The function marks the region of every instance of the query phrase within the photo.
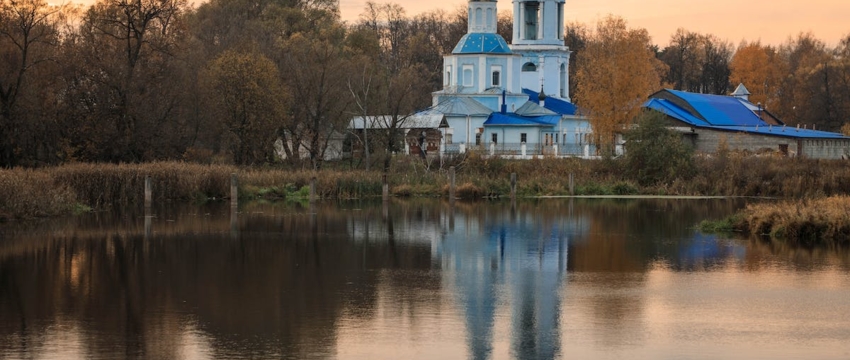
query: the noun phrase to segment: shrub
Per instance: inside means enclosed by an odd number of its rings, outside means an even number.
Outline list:
[[[693,149],[682,141],[680,134],[667,128],[667,121],[664,114],[654,111],[645,111],[636,119],[637,126],[625,134],[626,144],[625,169],[628,177],[634,179],[640,184],[646,186],[662,183],[669,183],[678,178],[688,179],[694,176],[695,170],[693,159]]]

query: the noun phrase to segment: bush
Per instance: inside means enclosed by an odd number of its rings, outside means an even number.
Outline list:
[[[625,170],[628,177],[636,180],[640,185],[647,186],[662,184],[668,184],[678,178],[689,179],[695,175],[695,167],[693,159],[693,149],[682,141],[681,135],[675,131],[669,129],[665,115],[655,111],[645,111],[637,118],[637,126],[625,134],[626,143]]]

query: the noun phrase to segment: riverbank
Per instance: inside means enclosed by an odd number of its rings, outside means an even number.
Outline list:
[[[507,196],[510,192],[510,174],[517,174],[517,197],[533,197],[585,195],[629,196],[634,195],[667,196],[734,196],[796,198],[813,198],[850,193],[850,169],[845,161],[835,161],[758,157],[731,154],[720,158],[699,157],[695,159],[696,173],[644,187],[625,176],[622,160],[545,159],[523,160],[492,159],[474,155],[437,160],[424,161],[416,157],[396,156],[387,175],[391,195],[400,197],[411,196],[446,197],[449,192],[449,166],[455,166],[456,197],[468,199]],[[228,165],[209,165],[180,162],[158,162],[139,164],[69,164],[50,168],[0,170],[0,219],[55,216],[86,208],[103,209],[126,206],[142,206],[144,199],[144,182],[147,175],[153,179],[153,202],[173,201],[198,202],[229,198],[231,173],[238,175],[240,199],[302,199],[309,194],[309,183],[315,176],[317,196],[324,199],[343,199],[382,196],[382,171],[351,170],[343,163],[329,164],[321,171],[299,170],[273,166],[239,167]],[[570,173],[574,180],[571,193]]]
[[[739,232],[748,236],[768,237],[786,242],[793,245],[811,246],[815,245],[842,246],[850,245],[850,196],[841,195],[823,198],[788,200],[777,202],[749,204],[746,208],[731,216],[718,221],[705,221],[699,225],[702,231],[709,232]]]

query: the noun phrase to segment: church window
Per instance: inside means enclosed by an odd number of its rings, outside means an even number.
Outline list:
[[[536,66],[534,63],[528,62],[522,66],[522,71],[525,72],[536,72],[537,70]]]
[[[558,24],[557,22],[558,39],[563,40],[564,38],[563,23],[564,25],[564,3],[558,3]]]
[[[500,87],[501,85],[501,67],[499,66],[495,66],[491,67],[491,86],[494,87]]]
[[[483,17],[482,9],[479,7],[475,9],[475,24],[473,24],[477,27],[480,27],[482,24],[483,26],[483,21],[482,17]]]
[[[539,23],[539,14],[540,2],[524,2],[525,17],[524,21],[525,29],[524,40],[537,40],[538,29]]]
[[[498,134],[496,133],[492,133],[491,135],[492,143],[498,144]]]
[[[560,97],[562,98],[566,98],[567,96],[567,85],[568,87],[567,81],[566,64],[561,64],[560,67],[560,74],[559,78],[560,82]]]
[[[493,13],[493,9],[489,9],[488,7],[487,12],[487,27],[488,29],[492,29],[493,27],[493,17],[494,19]]]
[[[527,141],[527,134],[525,133],[521,133],[520,136],[520,142],[522,143],[526,143]]]
[[[464,65],[463,68],[463,86],[470,87],[473,85],[473,69],[472,65]]]
[[[451,74],[452,76],[451,66],[446,66],[446,72],[445,76],[444,83],[446,86],[450,86],[452,85],[452,81]]]

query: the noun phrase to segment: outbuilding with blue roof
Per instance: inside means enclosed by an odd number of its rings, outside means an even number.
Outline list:
[[[673,128],[680,130],[699,153],[714,153],[723,142],[729,149],[747,151],[755,153],[777,153],[787,156],[798,156],[821,159],[850,159],[850,138],[841,134],[804,128],[787,126],[780,120],[760,106],[750,103],[747,97],[750,93],[741,84],[731,96],[700,94],[668,89],[660,91],[650,96],[644,107],[665,114]]]

